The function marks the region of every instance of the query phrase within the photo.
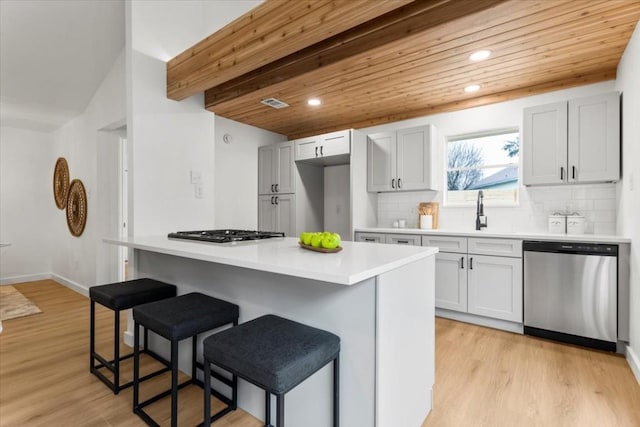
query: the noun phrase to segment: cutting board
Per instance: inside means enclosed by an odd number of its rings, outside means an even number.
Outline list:
[[[420,224],[420,214],[424,209],[429,214],[433,216],[433,222],[432,229],[438,229],[439,206],[439,202],[421,202],[418,206],[418,224]]]

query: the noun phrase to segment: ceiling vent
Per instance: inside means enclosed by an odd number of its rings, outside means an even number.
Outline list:
[[[268,106],[272,107],[276,109],[280,109],[285,108],[290,106],[286,103],[275,98],[268,98],[262,100],[261,103]]]

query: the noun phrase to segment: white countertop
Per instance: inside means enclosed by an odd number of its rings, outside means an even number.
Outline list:
[[[631,243],[631,239],[623,236],[609,235],[598,235],[590,234],[576,235],[526,232],[504,232],[483,230],[479,231],[473,230],[447,230],[441,229],[433,230],[429,230],[414,228],[361,228],[354,230],[357,232],[382,233],[396,234],[433,235],[467,237],[506,238],[529,240],[558,241],[569,242],[612,243],[610,244]]]
[[[137,249],[269,272],[346,285],[351,285],[437,253],[437,248],[395,245],[376,244],[360,242],[342,242],[343,251],[326,254],[306,250],[300,247],[296,238],[275,238],[264,240],[222,244],[170,239],[165,236],[141,236],[121,239],[104,238],[104,242]]]

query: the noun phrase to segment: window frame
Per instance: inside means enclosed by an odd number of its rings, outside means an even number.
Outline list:
[[[517,166],[518,171],[517,176],[517,182],[515,200],[497,200],[485,197],[483,205],[491,207],[520,207],[520,190],[522,178],[521,166],[522,144],[522,133],[520,127],[516,126],[510,127],[498,128],[445,136],[444,140],[443,183],[443,197],[442,199],[444,207],[476,207],[476,201],[462,202],[451,202],[449,199],[448,178],[448,173],[450,170],[448,166],[449,152],[449,143],[465,140],[506,134],[511,133],[518,133],[519,145],[518,161],[514,163],[497,164],[468,169],[485,169]],[[465,170],[463,169],[451,169],[454,170]],[[486,193],[487,190],[482,190]]]

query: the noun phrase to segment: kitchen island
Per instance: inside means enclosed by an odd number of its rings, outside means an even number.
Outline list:
[[[431,410],[435,367],[434,310],[435,248],[344,242],[342,252],[326,254],[309,251],[299,247],[297,239],[285,238],[230,244],[216,244],[169,239],[163,236],[104,239],[109,243],[133,248],[132,265],[136,277],[149,277],[175,284],[180,294],[196,291],[239,304],[241,323],[265,314],[272,313],[335,333],[341,338],[340,418],[341,426],[419,426]],[[289,425],[311,427],[331,426],[331,370],[329,365],[287,394],[286,418]],[[239,381],[239,406],[259,418],[264,419],[263,393],[253,385]],[[181,347],[180,367],[189,373],[190,346],[185,341]],[[158,338],[150,344],[166,354],[167,346]]]

